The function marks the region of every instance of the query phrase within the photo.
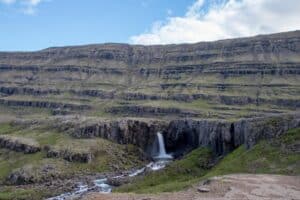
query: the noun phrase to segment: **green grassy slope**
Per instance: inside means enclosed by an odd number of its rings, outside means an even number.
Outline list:
[[[164,170],[157,172],[150,172],[144,177],[139,177],[131,184],[126,185],[117,189],[116,191],[121,192],[128,192],[149,193],[164,192],[169,191],[173,191],[181,189],[191,184],[193,179],[196,177],[200,177],[204,175],[208,172],[210,160],[211,160],[211,151],[207,149],[197,149],[192,152],[186,156],[181,160],[176,161],[172,163]]]
[[[165,170],[157,172],[152,172],[141,178],[137,178],[133,183],[123,186],[114,191],[119,192],[153,193],[175,191],[186,188],[199,181],[209,177],[235,173],[268,173],[273,174],[296,175],[300,175],[300,153],[299,149],[300,137],[300,128],[291,130],[286,134],[278,138],[268,141],[262,141],[249,150],[242,146],[226,156],[216,165],[212,168],[208,169],[211,158],[211,154],[209,150],[202,148],[195,150],[180,160],[175,161],[168,166]]]
[[[39,181],[44,176],[53,176],[50,174],[42,174],[43,167],[49,165],[53,166],[55,174],[64,177],[72,176],[74,174],[80,174],[104,172],[109,171],[130,169],[142,164],[138,157],[136,148],[131,145],[120,145],[101,138],[85,139],[77,139],[72,137],[66,133],[41,126],[27,126],[25,127],[8,123],[2,123],[0,126],[0,136],[15,137],[20,141],[34,140],[42,149],[42,151],[32,154],[25,154],[22,152],[17,152],[8,149],[0,148],[0,184],[5,181],[9,174],[14,171],[22,168],[27,170],[28,174],[32,174],[35,180]],[[45,147],[46,147],[60,151],[67,151],[77,153],[92,153],[94,157],[91,162],[87,163],[74,162],[70,162],[60,157],[58,158],[47,158]]]

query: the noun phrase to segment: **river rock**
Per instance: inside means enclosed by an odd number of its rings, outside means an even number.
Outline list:
[[[127,176],[126,177],[112,178],[108,178],[107,180],[107,184],[111,185],[112,186],[118,187],[125,184],[129,183],[131,178]]]
[[[203,193],[211,192],[210,191],[210,189],[205,187],[198,187],[197,191]]]

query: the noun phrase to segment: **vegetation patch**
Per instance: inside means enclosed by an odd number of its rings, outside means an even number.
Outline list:
[[[115,190],[115,192],[154,193],[176,191],[186,188],[202,180],[215,176],[237,173],[257,173],[291,175],[300,175],[300,151],[299,147],[300,137],[300,128],[288,131],[288,133],[280,137],[268,141],[264,140],[260,142],[251,149],[246,149],[244,145],[238,148],[226,156],[213,167],[214,168],[209,169],[209,162],[213,159],[209,149],[201,148],[195,150],[180,160],[175,161],[163,170],[156,172],[151,172],[143,177],[137,178],[131,183],[123,186]]]
[[[39,189],[26,189],[11,187],[3,187],[1,188],[0,189],[0,199],[3,200],[29,200],[27,199],[34,200],[38,200],[43,199],[44,196],[45,198],[45,193],[47,193],[47,191]]]
[[[85,139],[75,139],[66,133],[57,131],[45,126],[37,125],[16,126],[9,123],[0,124],[0,138],[3,137],[16,140],[25,144],[32,144],[34,141],[34,145],[40,146],[41,151],[30,154],[25,154],[22,152],[18,152],[10,148],[0,148],[0,182],[4,183],[6,181],[10,174],[15,173],[20,174],[22,171],[22,176],[31,177],[30,181],[34,182],[43,181],[47,181],[47,178],[59,177],[66,178],[71,176],[105,172],[108,171],[121,171],[145,164],[140,159],[139,150],[131,145],[120,145],[101,138]],[[92,155],[92,158],[90,162],[76,162],[72,159],[64,159],[64,155],[56,157],[51,157],[47,154],[49,149],[53,149],[59,152],[65,153],[69,153],[69,156],[74,154],[74,155],[87,153]]]
[[[206,174],[210,167],[212,157],[212,153],[209,149],[205,148],[199,148],[186,155],[182,160],[178,160],[173,162],[163,170],[156,172],[150,172],[143,177],[137,177],[131,184],[125,185],[117,189],[116,188],[116,192],[126,192],[149,193],[168,192],[182,189],[190,185],[195,182],[195,177],[200,177]]]
[[[8,122],[4,123],[1,123],[0,126],[0,135],[7,134],[11,133],[11,132],[15,131],[20,127],[13,126],[12,123]]]

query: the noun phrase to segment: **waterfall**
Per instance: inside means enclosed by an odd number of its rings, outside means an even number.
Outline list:
[[[117,176],[111,178],[115,179],[113,178],[119,178],[134,177],[144,173],[147,170],[155,171],[160,170],[166,167],[167,164],[173,159],[172,155],[166,153],[166,152],[163,135],[159,132],[157,133],[158,149],[158,155],[152,158],[156,161],[150,163],[144,167],[133,171],[133,172],[127,175],[122,174],[122,175]],[[109,193],[111,192],[113,187],[107,183],[107,178],[102,178],[104,179],[98,179],[94,180],[93,185],[94,186],[82,185],[84,184],[79,184],[78,188],[75,189],[75,191],[71,192],[64,193],[60,195],[55,197],[49,198],[46,200],[58,200],[73,199],[81,196],[86,193],[90,191],[98,191],[101,193]]]
[[[163,135],[159,132],[157,133],[158,145],[159,143],[158,155],[153,158],[156,160],[169,160],[173,158],[172,156],[166,153],[164,141]]]

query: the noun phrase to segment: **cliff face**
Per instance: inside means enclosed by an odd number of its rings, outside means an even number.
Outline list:
[[[0,148],[5,148],[18,152],[22,152],[26,154],[32,154],[41,151],[41,149],[39,145],[35,142],[30,140],[30,139],[17,138],[8,136],[0,136]]]
[[[176,157],[180,156],[198,147],[210,147],[216,155],[224,155],[241,145],[245,144],[248,149],[260,140],[265,139],[269,139],[277,137],[283,134],[288,130],[300,126],[300,114],[293,115],[273,116],[274,117],[247,119],[243,119],[232,122],[216,120],[191,120],[193,119],[166,121],[143,121],[126,119],[106,122],[102,121],[94,122],[87,122],[79,124],[58,125],[66,128],[71,135],[77,138],[91,138],[100,137],[123,144],[133,144],[143,149],[148,155],[153,156],[156,152],[156,133],[159,132],[163,133],[166,143],[166,147],[169,152],[173,152]],[[67,127],[73,127],[70,129]]]
[[[52,114],[57,115],[75,113],[88,116],[103,117],[120,117],[118,116],[173,119],[184,118],[208,118],[229,119],[259,117],[277,113],[287,113],[299,108],[300,88],[300,31],[291,32],[245,38],[191,44],[147,46],[120,44],[108,44],[49,48],[41,51],[31,52],[0,52],[0,106],[9,107],[31,107],[50,110]]]
[[[36,65],[43,66],[52,64],[59,65],[82,65],[100,67],[104,67],[113,69],[119,67],[143,67],[148,68],[151,66],[163,66],[189,64],[231,62],[235,63],[242,62],[252,63],[261,62],[276,62],[278,61],[291,63],[294,62],[299,62],[299,58],[297,54],[300,48],[299,31],[284,33],[246,38],[219,41],[215,42],[205,42],[194,44],[170,45],[142,46],[136,45],[116,44],[91,45],[74,47],[50,48],[38,52],[14,53],[0,53],[1,64],[20,65]],[[76,69],[66,67],[59,70]],[[30,68],[33,70],[38,68]]]
[[[283,134],[288,130],[300,126],[300,115],[284,115],[286,116],[251,119],[244,119],[233,122],[219,121],[210,121],[204,120],[200,121],[190,120],[177,121],[171,122],[166,133],[167,143],[167,147],[172,151],[182,153],[182,150],[190,150],[200,146],[204,146],[211,147],[216,154],[217,155],[225,155],[241,145],[245,144],[248,149],[257,144],[258,140],[275,138]]]
[[[132,144],[138,146],[150,155],[152,154],[153,144],[156,138],[156,133],[163,130],[166,130],[168,123],[164,121],[145,121],[137,120],[125,119],[123,120],[102,121],[94,122],[88,122],[82,124],[78,123],[71,125],[71,129],[69,130],[70,124],[62,125],[73,137],[80,138],[90,138],[99,137],[113,141],[122,144]]]

